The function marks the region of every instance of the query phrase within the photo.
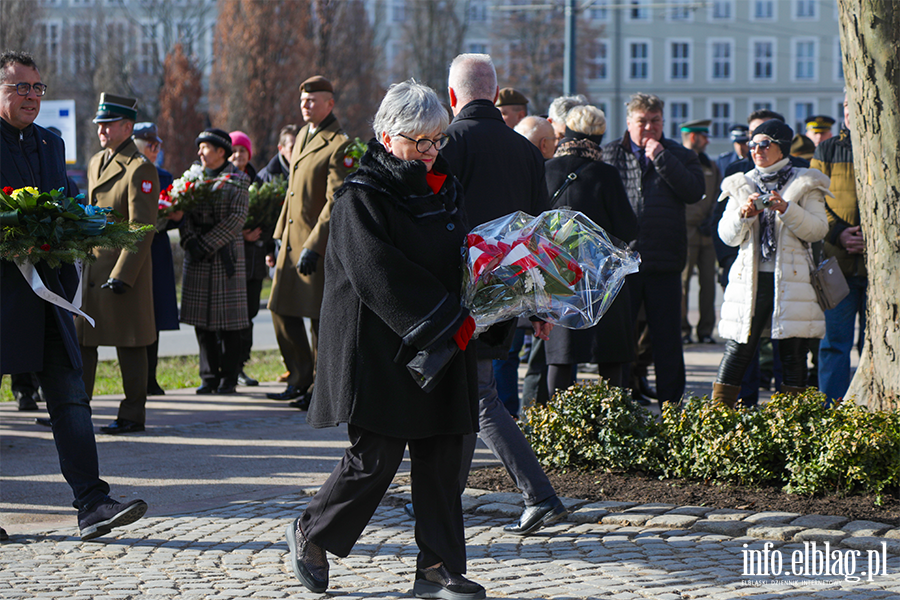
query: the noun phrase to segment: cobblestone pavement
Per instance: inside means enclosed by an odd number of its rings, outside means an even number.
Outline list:
[[[735,536],[690,528],[703,520],[693,511],[657,505],[605,507],[583,506],[566,522],[525,538],[504,534],[502,528],[521,508],[508,504],[514,497],[468,490],[466,525],[470,577],[486,586],[490,598],[646,598],[655,600],[757,598],[887,599],[900,597],[900,558],[888,551],[887,566],[877,565],[877,575],[868,576],[883,555],[842,545],[830,546],[832,572],[852,572],[852,577],[814,575],[819,562],[806,561],[811,574],[792,575],[803,563],[792,564],[792,556],[801,557],[806,549],[803,542],[770,541],[743,534]],[[0,547],[0,598],[171,599],[282,598],[322,597],[307,591],[291,574],[284,535],[287,523],[304,509],[309,497],[298,494],[240,503],[188,514],[147,518],[92,542],[81,543],[72,527],[16,536]],[[351,598],[410,598],[416,555],[412,524],[401,507],[408,493],[398,487],[386,499],[348,558],[331,557],[330,595]],[[690,526],[633,525],[595,522],[594,515],[611,508],[643,515],[652,510],[664,515],[697,518]],[[782,575],[745,576],[748,550],[757,551],[774,570],[782,560]],[[572,508],[580,502],[566,500]]]

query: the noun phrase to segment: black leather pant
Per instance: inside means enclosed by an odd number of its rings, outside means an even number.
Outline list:
[[[762,331],[770,324],[774,309],[774,273],[760,272],[758,276],[754,312],[751,322],[749,339],[747,343],[739,343],[733,340],[728,341],[718,372],[716,382],[740,387],[744,373],[755,354]],[[807,344],[805,338],[788,338],[772,341],[778,343],[783,375],[783,386],[805,387],[807,375]]]

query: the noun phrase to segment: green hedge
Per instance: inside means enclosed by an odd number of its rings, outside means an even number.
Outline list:
[[[556,395],[546,407],[535,406],[527,409],[522,427],[543,465],[560,468],[603,469],[613,471],[637,470],[661,476],[738,483],[743,485],[778,484],[791,494],[873,493],[879,503],[886,492],[893,491],[900,485],[900,414],[893,412],[875,412],[848,402],[831,409],[824,408],[824,396],[813,389],[799,396],[777,394],[762,407],[732,410],[707,398],[688,397],[680,406],[665,405],[659,418],[632,401],[627,391],[601,383],[575,386]]]

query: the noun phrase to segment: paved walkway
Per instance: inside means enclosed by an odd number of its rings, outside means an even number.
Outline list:
[[[146,518],[87,544],[78,539],[68,486],[62,481],[50,432],[32,423],[35,413],[18,413],[13,403],[0,403],[0,521],[12,538],[0,546],[0,594],[1,598],[184,599],[320,597],[305,590],[295,579],[286,560],[285,529],[334,466],[347,442],[344,428],[314,430],[305,423],[305,414],[264,398],[264,393],[283,387],[271,383],[236,396],[196,396],[189,390],[151,399],[147,433],[120,437],[98,436],[102,475],[111,483],[116,499],[145,498],[151,507]],[[574,511],[569,521],[524,538],[503,534],[502,526],[520,514],[519,495],[467,490],[465,501],[470,577],[486,586],[490,598],[597,598],[673,600],[691,598],[804,598],[875,599],[900,598],[900,531],[880,523],[853,522],[841,517],[728,511],[654,504],[564,502]],[[402,509],[410,490],[399,484],[390,491],[349,558],[332,558],[330,595],[352,598],[410,598],[416,554],[412,524]],[[687,349],[689,390],[706,391],[723,346],[697,346]],[[94,399],[96,425],[113,419],[119,396]],[[483,447],[477,455],[477,465],[497,464]],[[828,572],[821,568],[827,547]],[[398,484],[409,471],[405,464]]]

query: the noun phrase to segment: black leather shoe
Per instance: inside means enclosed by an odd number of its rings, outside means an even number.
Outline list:
[[[534,506],[526,506],[518,522],[504,526],[504,532],[511,533],[517,535],[527,535],[542,527],[564,519],[568,515],[568,511],[557,496],[554,495],[549,498]]]
[[[694,343],[692,338],[690,334],[685,334],[682,338],[683,345],[689,345]]]
[[[15,392],[14,395],[18,402],[18,411],[35,411],[39,410],[35,397],[29,393]]]
[[[484,587],[467,579],[463,575],[449,572],[443,564],[435,568],[425,569],[417,569],[413,592],[417,598],[440,598],[448,600],[477,600],[486,598],[486,592]]]
[[[52,427],[52,423],[51,419],[43,417],[38,417],[36,418],[35,419],[35,423],[42,426],[48,427]]]
[[[290,552],[290,560],[295,576],[306,588],[315,593],[323,593],[327,588],[329,566],[325,550],[309,541],[301,530],[299,517],[287,526],[286,536]]]
[[[250,387],[259,385],[259,381],[249,376],[242,370],[238,373],[237,383],[242,386],[248,386]]]
[[[106,434],[121,434],[139,432],[145,431],[145,424],[134,422],[124,419],[117,419],[108,426],[101,427],[99,432]]]
[[[285,391],[281,393],[267,393],[266,395],[268,399],[283,401],[296,399],[301,397],[305,392],[298,387],[288,385]]]
[[[646,376],[637,378],[637,388],[640,394],[648,398],[653,399],[658,399],[657,391],[650,385],[648,380]]]
[[[215,384],[204,382],[200,387],[195,390],[195,393],[199,395],[214,394],[218,388],[218,384]]]
[[[311,393],[306,393],[296,400],[289,403],[290,407],[296,408],[302,411],[308,411],[310,406],[311,398]]]
[[[216,391],[216,394],[224,395],[236,393],[237,379],[232,379],[228,378],[221,381]]]
[[[148,384],[147,396],[156,396],[165,395],[165,390],[155,381],[153,381]]]

